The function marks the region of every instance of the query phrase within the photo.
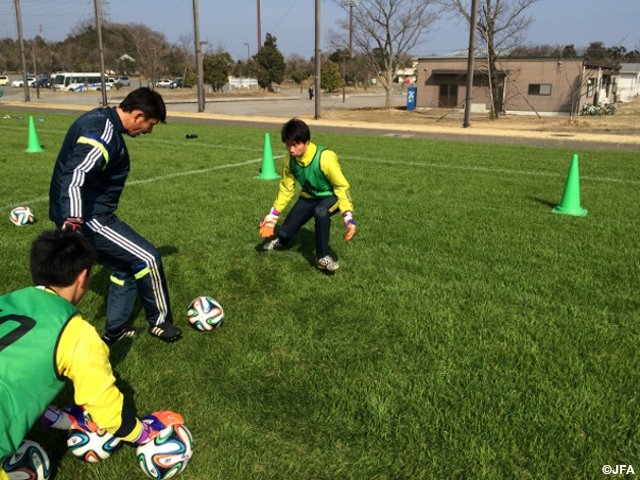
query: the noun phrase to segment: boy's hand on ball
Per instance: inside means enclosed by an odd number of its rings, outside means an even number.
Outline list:
[[[280,212],[272,207],[269,213],[262,220],[259,225],[259,231],[260,235],[264,238],[268,238],[274,235],[274,230],[279,218]]]
[[[347,230],[347,231],[344,237],[344,241],[348,242],[352,239],[356,232],[356,224],[353,218],[352,211],[347,211],[343,213],[343,221]]]
[[[61,409],[51,403],[39,419],[39,423],[48,427],[61,430],[71,430],[73,427],[70,415],[62,409]]]
[[[146,416],[141,419],[143,430],[135,442],[139,445],[145,444],[153,439],[164,429],[171,425],[184,425],[184,418],[179,414],[175,412],[167,410],[155,412]]]
[[[88,432],[96,432],[99,428],[97,424],[93,421],[92,421],[90,416],[83,407],[75,405],[63,411],[68,415],[71,422],[71,429],[81,430]]]

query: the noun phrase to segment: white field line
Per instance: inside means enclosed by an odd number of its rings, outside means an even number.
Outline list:
[[[485,173],[548,177],[565,178],[566,174],[520,170],[514,170],[497,168],[473,166],[401,161],[378,159],[373,159],[369,157],[356,157],[346,156],[342,158],[351,160],[390,165],[398,165],[418,167],[422,167]],[[166,175],[128,182],[127,186],[152,183],[180,177],[204,173],[217,170],[240,167],[256,163],[261,162],[263,158],[259,158],[237,163],[223,165],[207,168],[174,173]],[[640,185],[640,181],[636,180],[623,179],[604,177],[599,177],[581,176],[580,179],[597,182],[615,183],[633,185]],[[5,209],[11,208],[17,205],[29,205],[48,202],[48,196],[42,196],[26,200],[5,205],[0,208]],[[284,156],[274,156],[275,160]]]
[[[257,159],[253,159],[238,163],[228,164],[207,168],[174,173],[150,178],[142,180],[138,180],[127,182],[127,186],[152,183],[174,178],[210,172],[211,171],[220,170],[230,168],[240,167],[260,162],[262,162],[262,158]],[[5,205],[0,208],[5,209],[11,208],[17,205],[31,205],[50,201],[48,195],[32,198],[32,199]]]
[[[562,173],[541,172],[521,170],[514,170],[488,167],[484,167],[464,165],[439,164],[433,163],[413,162],[373,159],[369,157],[347,157],[351,160],[364,161],[370,163],[377,163],[391,165],[403,165],[419,167],[427,167],[443,169],[466,171],[471,171],[517,175],[541,176],[565,178],[568,173],[560,174]],[[640,185],[640,180],[634,180],[605,177],[579,176],[581,180],[588,180],[597,182],[616,183],[634,185]]]

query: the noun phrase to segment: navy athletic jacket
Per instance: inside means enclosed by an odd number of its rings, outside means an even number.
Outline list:
[[[130,159],[123,136],[124,128],[114,108],[98,108],[81,115],[69,128],[54,167],[49,194],[50,200],[49,217],[57,225],[61,225],[67,217],[81,217],[88,220],[97,215],[107,214],[115,212],[130,169]]]

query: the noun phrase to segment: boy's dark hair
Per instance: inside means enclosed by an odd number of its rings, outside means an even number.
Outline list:
[[[33,241],[30,258],[30,269],[34,285],[57,286],[63,287],[70,286],[84,269],[90,269],[95,261],[97,255],[93,247],[79,232],[45,231]]]
[[[305,143],[310,141],[311,135],[308,125],[303,121],[296,118],[292,118],[284,124],[281,130],[281,141],[286,144],[291,142],[296,143]]]
[[[130,92],[122,101],[119,106],[124,112],[131,112],[135,110],[142,110],[146,119],[155,119],[162,123],[166,122],[166,107],[161,95],[157,92],[147,87],[141,87]]]

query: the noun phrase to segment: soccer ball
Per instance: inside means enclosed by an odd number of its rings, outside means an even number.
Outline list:
[[[19,206],[10,211],[10,219],[13,224],[17,226],[22,226],[32,224],[35,222],[35,217],[33,213],[29,207],[25,206]]]
[[[170,425],[163,430],[151,441],[136,448],[136,456],[140,467],[146,475],[154,479],[167,479],[178,475],[184,470],[192,458],[193,452],[193,439],[188,429],[183,425]]]
[[[188,320],[191,325],[198,330],[203,331],[211,331],[221,326],[224,320],[224,312],[222,306],[215,300],[208,296],[199,296],[192,301],[188,308],[187,315]]]
[[[51,474],[49,458],[47,454],[38,443],[24,439],[17,451],[3,462],[2,467],[5,472],[9,474],[9,478],[13,479],[38,480],[48,480]]]
[[[103,429],[99,429],[94,432],[88,432],[84,430],[73,429],[68,432],[67,439],[67,444],[70,452],[78,458],[86,462],[95,463],[105,460],[111,456],[120,445],[120,439]]]

